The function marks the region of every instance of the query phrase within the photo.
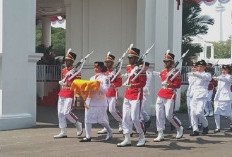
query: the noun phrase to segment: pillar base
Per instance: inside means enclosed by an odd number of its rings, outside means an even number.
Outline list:
[[[25,113],[25,114],[6,115],[4,115],[0,116],[0,130],[6,130],[17,129],[28,128],[36,125],[36,121],[33,118],[31,114],[29,114]]]

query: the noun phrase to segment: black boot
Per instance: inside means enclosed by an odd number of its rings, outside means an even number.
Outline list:
[[[216,129],[215,128],[214,133],[219,133],[220,131],[220,129]]]
[[[203,130],[202,134],[208,134],[209,129],[208,126],[204,128],[203,126]]]
[[[86,138],[86,137],[82,139],[81,138],[80,142],[91,142],[91,138]]]
[[[198,131],[194,131],[189,135],[192,136],[199,136],[199,132]]]

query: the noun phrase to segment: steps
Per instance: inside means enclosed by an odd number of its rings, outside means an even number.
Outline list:
[[[43,98],[44,99],[40,100],[39,105],[46,106],[57,106],[58,98],[58,94],[60,89],[58,87],[57,89],[53,89],[53,91],[48,93],[48,95],[43,97]]]

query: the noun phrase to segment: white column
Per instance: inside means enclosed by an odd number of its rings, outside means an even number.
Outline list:
[[[45,45],[47,47],[49,47],[51,44],[51,19],[48,17],[43,17],[41,21],[42,21],[42,39],[41,43]]]
[[[179,5],[179,10],[177,10],[177,5],[176,1],[169,1],[169,47],[171,50],[174,55],[175,53],[175,60],[178,60],[181,56],[182,35],[182,6],[183,2],[182,1],[180,7]],[[178,110],[180,106],[181,102],[180,103],[181,95],[181,87],[178,91],[177,89],[177,95],[175,109]],[[180,64],[179,66],[181,66]]]
[[[0,65],[1,76],[0,109],[0,130],[16,129],[21,128],[25,128],[33,126],[36,124],[36,62],[41,55],[35,54],[35,24],[36,0],[3,0],[5,1],[0,0],[0,33],[1,43],[0,54],[1,58]],[[8,20],[13,19],[15,20]]]
[[[163,64],[163,60],[166,50],[170,49],[173,54],[174,52],[176,59],[180,58],[181,54],[182,18],[182,4],[179,10],[177,10],[177,5],[175,1],[165,0],[149,0],[143,1],[137,0],[137,9],[136,42],[136,46],[142,50],[143,52],[155,42],[155,47],[148,56],[147,60],[151,63],[155,64],[155,69],[150,69],[151,71],[155,70],[158,71],[162,71],[164,68]],[[159,77],[153,77],[153,79],[151,82],[150,91],[151,95],[148,99],[148,101],[146,109],[151,115],[155,115],[155,110],[154,105],[156,101],[156,93],[160,90],[161,86],[161,81]],[[176,103],[176,110],[180,105],[180,96],[178,96]]]
[[[210,59],[214,59],[214,47],[212,43],[211,48],[211,55]]]
[[[71,1],[69,0],[64,0],[65,7],[66,13],[66,43],[65,47],[66,51],[70,48],[71,48]]]
[[[136,47],[138,47],[141,51],[141,56],[155,41],[155,17],[156,11],[154,8],[156,7],[155,2],[154,0],[148,0],[140,1],[142,0],[137,0],[137,15],[136,34]],[[148,97],[147,102],[145,109],[148,113],[149,114],[154,115],[155,113],[155,108],[154,106],[156,99],[154,96],[155,90],[154,90],[156,86],[155,85],[154,78],[153,78],[150,85],[150,91],[151,95]],[[153,68],[156,63],[155,53],[155,48],[157,45],[155,42],[155,46],[153,48],[149,53],[145,61],[147,61],[151,63],[150,68],[151,66],[150,71],[151,71],[155,70]]]
[[[66,50],[70,48],[72,48],[73,52],[77,53],[77,61],[81,59],[83,55],[83,21],[83,0],[65,0],[66,12]]]

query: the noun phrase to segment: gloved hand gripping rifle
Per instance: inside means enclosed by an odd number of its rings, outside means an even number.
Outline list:
[[[135,73],[135,77],[131,80],[134,81],[138,78],[138,76],[143,72],[145,65],[145,64],[144,60],[148,54],[155,44],[154,42],[151,47],[147,49],[145,53],[141,56],[137,62],[135,67],[133,68],[128,76],[126,82],[122,85],[125,86],[130,86],[129,82],[131,75],[132,77]],[[140,69],[139,66],[140,65],[143,64],[143,65]],[[139,70],[139,71],[136,75],[136,71]]]
[[[180,71],[175,74],[173,73],[175,72],[177,67],[184,57],[188,54],[189,50],[187,50],[175,64],[173,68],[170,70],[166,76],[165,82],[164,80],[162,83],[162,85],[167,85],[168,79],[171,75],[173,75],[171,79],[169,80],[173,81],[176,76],[180,73],[181,69],[181,68],[178,70]]]
[[[113,82],[119,74],[121,71],[123,63],[123,60],[126,54],[130,51],[133,46],[133,44],[130,44],[130,45],[126,51],[124,52],[122,56],[119,60],[117,64],[114,68],[112,72],[110,73],[109,77],[113,79],[110,80]]]
[[[94,51],[94,50],[92,51],[79,61],[72,69],[72,70],[69,71],[61,81],[59,81],[60,86],[61,85],[65,84],[67,77],[69,81],[71,80],[80,73],[87,59]],[[79,65],[80,67],[78,70]],[[69,77],[70,76],[72,77]]]

